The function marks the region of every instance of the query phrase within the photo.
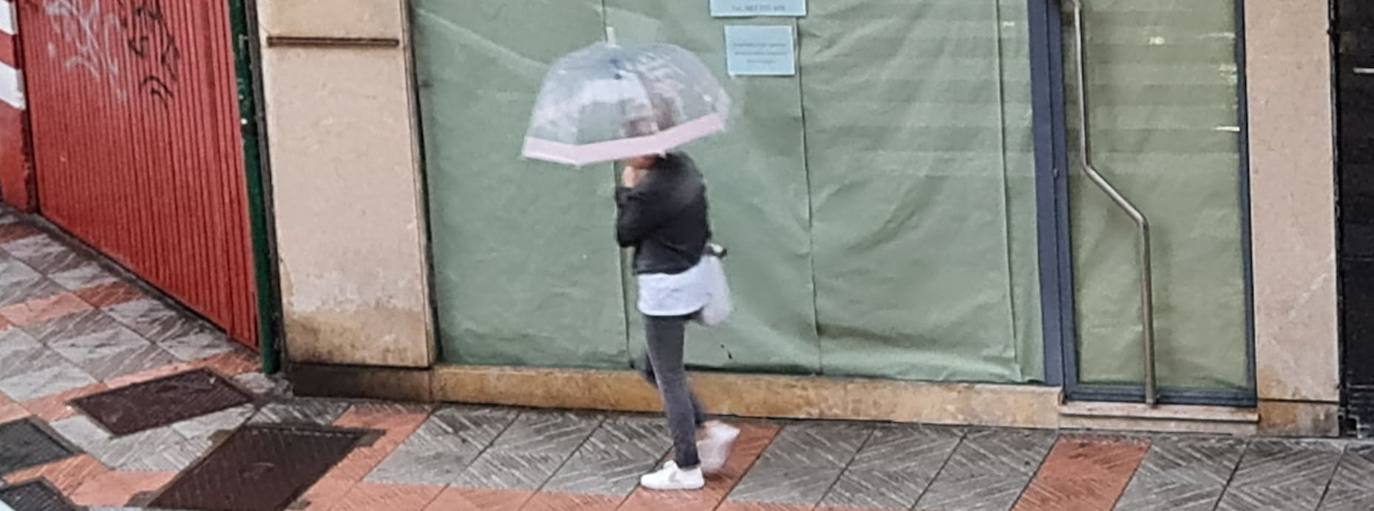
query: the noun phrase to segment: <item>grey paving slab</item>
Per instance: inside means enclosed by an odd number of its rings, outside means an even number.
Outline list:
[[[119,280],[116,276],[107,271],[96,263],[91,261],[69,270],[49,275],[50,280],[68,290],[73,291],[87,287],[115,282]]]
[[[50,297],[59,294],[65,291],[60,286],[41,276],[25,278],[16,278],[0,286],[0,308],[32,300]]]
[[[0,331],[0,375],[13,375],[23,370],[33,368],[29,359],[35,355],[35,351],[44,346],[21,330],[13,328]]]
[[[115,469],[174,471],[184,468],[200,454],[191,455],[182,451],[182,445],[188,440],[169,427],[158,428],[116,438],[87,417],[79,416],[62,420],[52,424],[54,430],[107,466]],[[209,442],[202,442],[205,448]]]
[[[0,288],[6,287],[11,284],[36,280],[41,279],[42,275],[18,259],[10,256],[0,257]]]
[[[604,416],[598,415],[553,411],[528,411],[520,414],[459,477],[457,484],[469,487],[521,490],[536,490],[542,487],[572,456],[588,439],[604,420]]]
[[[1374,445],[1365,444],[1348,446],[1319,509],[1323,511],[1363,511],[1374,510]]]
[[[446,485],[456,483],[463,472],[514,421],[518,414],[512,410],[469,407],[450,407],[437,410],[418,428],[416,432],[394,451],[367,476],[368,481],[377,483]]]
[[[1012,507],[1032,478],[1056,439],[1055,433],[1047,431],[1009,430],[974,430],[965,435],[949,460],[918,502],[916,508],[924,510],[1004,511]]]
[[[874,426],[855,424],[813,423],[790,425],[783,429],[749,472],[730,494],[727,500],[740,502],[810,506],[817,504],[840,477],[875,430]]]
[[[123,328],[116,328],[77,336],[64,336],[49,342],[48,346],[68,360],[83,367],[88,364],[116,355],[123,355],[154,346],[149,342],[133,332]]]
[[[924,426],[882,426],[877,429],[833,487],[821,501],[821,507],[881,509],[907,509],[913,506],[951,456],[964,435],[962,429]]]
[[[573,494],[620,496],[630,493],[637,486],[639,476],[652,470],[671,448],[666,426],[661,418],[616,416],[608,419],[601,425],[544,486],[544,491]]]
[[[566,458],[582,445],[605,418],[601,415],[556,411],[532,410],[523,413],[492,443],[491,450],[515,453],[540,454],[547,454]]]
[[[244,389],[256,395],[268,395],[284,393],[286,385],[285,381],[255,371],[239,375],[232,378],[233,381]]]
[[[208,452],[213,444],[209,438],[192,438],[165,445],[157,446],[151,450],[144,453],[119,468],[128,471],[146,471],[179,472],[185,469]]]
[[[234,347],[223,333],[209,331],[203,331],[166,340],[157,344],[180,361],[196,361],[231,351]]]
[[[171,428],[187,439],[208,438],[219,432],[232,430],[244,424],[257,410],[251,405],[243,405],[237,407],[226,409],[217,412],[172,424]]]
[[[1176,511],[1210,511],[1216,506],[1239,463],[1246,444],[1245,440],[1230,438],[1158,437],[1153,440],[1150,449],[1115,508],[1121,511],[1147,511],[1161,509]]]
[[[75,365],[54,354],[47,353],[46,349],[33,355],[42,359],[42,364],[53,363],[40,369],[7,376],[0,380],[0,391],[16,401],[25,401],[59,394],[98,383],[96,379]],[[55,356],[58,360],[54,362],[51,358]]]
[[[1342,457],[1343,447],[1339,443],[1327,441],[1298,441],[1260,440],[1250,443],[1230,484],[1223,495],[1217,509],[1225,511],[1245,511],[1256,510],[1279,511],[1316,509]]]
[[[35,270],[46,275],[57,275],[66,273],[91,263],[90,259],[82,254],[67,247],[59,244],[56,249],[49,245],[42,246],[40,250],[26,256],[17,256]],[[32,239],[42,239],[42,236],[29,238]]]
[[[51,344],[53,342],[116,330],[127,330],[113,318],[101,311],[95,310],[87,310],[68,315],[63,317],[39,324],[24,327],[25,331],[41,342]]]
[[[116,305],[107,309],[108,313],[117,320],[136,332],[154,342],[161,342],[205,331],[207,327],[199,321],[181,313],[154,299],[142,299]]]
[[[150,345],[131,351],[92,359],[78,365],[98,380],[104,381],[176,363],[176,358],[166,351],[159,347]]]
[[[458,476],[455,484],[462,487],[482,488],[487,489],[537,491],[566,462],[570,454],[561,456],[554,454],[523,454],[514,452],[489,450],[479,457]]]
[[[17,258],[23,259],[49,252],[67,248],[48,234],[39,233],[34,235],[13,240],[0,244],[0,249]]]
[[[349,407],[349,403],[340,401],[319,399],[291,399],[265,404],[248,422],[252,424],[301,424],[330,425],[342,415]]]

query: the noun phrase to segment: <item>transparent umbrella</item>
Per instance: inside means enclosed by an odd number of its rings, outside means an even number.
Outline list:
[[[580,166],[644,155],[659,154],[725,129],[730,109],[730,98],[708,68],[692,53],[671,44],[619,45],[613,42],[593,45],[570,54],[557,61],[546,76],[534,109],[522,154],[527,158]]]

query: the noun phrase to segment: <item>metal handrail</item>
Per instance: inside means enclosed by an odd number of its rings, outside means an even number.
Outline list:
[[[1083,18],[1083,0],[1069,0],[1073,6],[1076,41],[1077,76],[1080,126],[1079,133],[1079,149],[1082,167],[1088,178],[1134,221],[1138,229],[1138,247],[1141,270],[1141,316],[1144,357],[1144,381],[1145,403],[1153,407],[1157,401],[1156,361],[1154,339],[1154,324],[1150,226],[1147,217],[1128,199],[1117,190],[1093,165],[1090,150],[1088,105],[1085,49],[1085,30]]]

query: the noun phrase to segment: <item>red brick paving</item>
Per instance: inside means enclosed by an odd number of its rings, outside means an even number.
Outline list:
[[[345,496],[332,507],[330,511],[422,511],[442,493],[445,488],[437,486],[397,485],[388,485],[369,483],[358,483],[351,488]]]
[[[385,433],[371,445],[358,448],[326,474],[325,479],[332,479],[359,482],[388,456],[393,450],[401,445],[427,419],[428,411],[421,409],[405,412],[398,412],[395,406],[375,406],[363,405],[354,407],[334,422],[337,427],[379,430]]]
[[[625,498],[619,498],[606,496],[578,495],[555,493],[539,493],[534,496],[521,507],[521,511],[615,511],[623,502]]]
[[[1013,511],[1108,511],[1112,510],[1147,452],[1149,445],[1147,441],[1064,437],[1059,440],[1043,463],[1042,467]]]
[[[155,491],[169,483],[174,477],[176,473],[166,472],[107,472],[88,480],[68,496],[70,500],[79,506],[98,507],[125,507],[134,496]]]
[[[64,494],[71,494],[88,481],[109,472],[108,468],[89,455],[79,456],[13,473],[4,478],[11,484],[19,484],[29,481],[41,479],[46,479]]]
[[[301,509],[315,511],[319,510],[327,511],[340,501],[357,482],[339,479],[323,479],[316,483],[297,499],[297,504],[290,507],[294,509]]]
[[[0,423],[4,423],[25,418],[31,415],[23,406],[16,403],[10,403],[12,404],[0,405]]]
[[[725,502],[718,507],[716,511],[811,511],[813,507],[809,506],[787,505],[782,504],[760,503],[730,502]]]
[[[72,314],[93,309],[90,305],[72,293],[63,293],[57,295],[28,301],[0,308],[0,315],[13,325],[24,326],[39,324]]]
[[[147,297],[144,293],[134,286],[124,282],[112,282],[88,287],[75,291],[74,294],[93,307],[103,309]]]
[[[426,511],[446,511],[453,510],[476,511],[519,511],[524,504],[531,498],[532,492],[501,490],[473,489],[450,487],[442,492],[437,498],[426,507]]]

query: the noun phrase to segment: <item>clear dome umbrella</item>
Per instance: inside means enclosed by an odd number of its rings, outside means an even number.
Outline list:
[[[523,157],[570,165],[581,166],[645,155],[660,154],[725,129],[730,109],[730,99],[710,70],[692,53],[671,44],[619,45],[613,42],[593,44],[559,59],[547,74],[535,105],[523,149]]]

